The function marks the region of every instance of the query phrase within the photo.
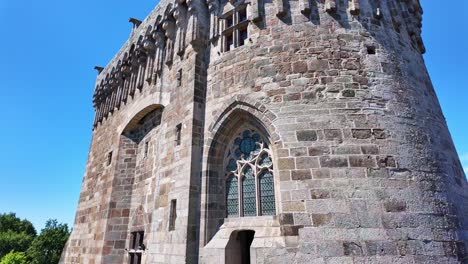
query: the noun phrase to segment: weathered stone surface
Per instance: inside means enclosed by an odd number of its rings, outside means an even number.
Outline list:
[[[316,131],[312,130],[304,130],[302,131],[298,131],[296,132],[298,141],[316,141],[317,139],[317,135]]]
[[[139,25],[135,24],[129,40],[98,76],[93,101],[96,113],[92,140],[73,231],[60,263],[129,264],[132,233],[144,231],[142,263],[240,263],[241,251],[235,246],[242,231],[255,231],[250,250],[252,263],[462,263],[467,259],[468,207],[467,184],[421,55],[424,51],[420,30],[422,10],[417,0],[405,1],[336,0],[316,1],[250,1],[246,10],[246,22],[236,25],[245,1],[185,1],[161,0],[156,9]],[[240,156],[234,163],[243,168],[235,173],[239,194],[247,187],[255,191],[254,216],[245,216],[240,199],[237,217],[227,217],[226,206],[227,179],[233,172],[228,170],[232,156]],[[267,171],[273,174],[274,212],[263,212],[260,181]],[[261,143],[242,139],[238,135],[246,130],[256,131],[262,138]],[[255,180],[244,186],[248,166],[255,169]],[[229,147],[238,136],[240,152]],[[265,151],[253,158],[247,152],[252,149]],[[234,18],[232,27],[226,29],[229,17]],[[226,46],[231,35],[233,45]]]

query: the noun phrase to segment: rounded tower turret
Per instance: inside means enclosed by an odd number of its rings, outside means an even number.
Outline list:
[[[342,263],[463,263],[467,261],[468,197],[466,192],[467,182],[422,57],[425,50],[421,36],[422,8],[417,0],[189,0],[161,0],[153,12],[142,22],[135,23],[129,40],[110,63],[100,71],[93,101],[96,112],[92,142],[73,232],[62,257],[62,263]]]
[[[466,261],[467,197],[466,191],[467,183],[422,57],[425,50],[421,37],[422,9],[418,0],[303,0],[293,1],[283,0],[265,1],[251,0],[247,5],[248,25],[242,25],[244,2],[212,2],[212,16],[221,18],[219,33],[211,36],[210,64],[208,74],[205,135],[210,135],[206,163],[206,199],[202,201],[202,225],[201,244],[207,244],[200,255],[207,259],[219,257],[214,249],[219,249],[227,264],[237,254],[240,242],[221,242],[234,240],[236,230],[253,230],[257,232],[250,248],[252,263],[457,263]],[[221,197],[230,197],[232,180],[223,178],[231,173],[219,159],[237,130],[256,125],[263,128],[271,143],[278,223],[260,214],[257,208],[257,219],[227,217],[223,210],[237,206],[241,217],[246,205],[232,204],[232,200],[220,201]],[[249,177],[238,173],[236,186]],[[227,189],[215,188],[221,179],[228,185]],[[256,191],[261,193],[260,177]]]

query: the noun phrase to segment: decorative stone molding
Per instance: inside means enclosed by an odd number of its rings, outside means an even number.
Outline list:
[[[168,19],[163,22],[162,27],[165,31],[166,41],[166,56],[165,63],[168,65],[172,64],[173,59],[174,47],[174,40],[176,32],[175,22],[169,19]]]
[[[93,99],[93,103],[96,111],[96,125],[116,109],[120,109],[121,105],[127,103],[129,96],[134,97],[137,89],[141,92],[145,85],[156,85],[157,81],[161,76],[164,68],[172,65],[176,53],[181,59],[188,44],[192,46],[197,53],[206,44],[204,40],[208,39],[213,42],[220,40],[221,31],[225,22],[223,12],[227,12],[225,4],[221,4],[219,0],[208,0],[204,2],[197,0],[168,0],[161,3],[154,13],[143,21],[133,18],[128,19],[133,25],[133,33],[129,40],[124,47],[106,68],[96,67],[99,73],[98,82]],[[375,19],[380,19],[392,22],[396,33],[406,29],[407,34],[414,48],[424,54],[425,48],[421,36],[422,9],[418,0],[395,0],[383,2],[379,0],[370,3],[373,9],[373,15]],[[331,14],[344,11],[338,8],[337,0],[299,0],[299,9],[301,13],[308,16],[312,12],[312,8],[323,7],[326,12]],[[225,1],[229,6],[236,6],[240,4],[247,4],[247,21],[257,22],[262,19],[263,2],[256,0],[234,1]],[[361,16],[361,0],[348,0],[348,13],[353,16]],[[283,17],[290,11],[284,0],[274,0],[277,17]],[[220,45],[222,51],[224,42]]]
[[[181,56],[184,54],[186,43],[185,44],[186,39],[187,27],[187,9],[184,2],[178,1],[175,6],[173,14],[173,16],[175,19],[175,24],[176,28],[174,30],[176,31],[177,37],[175,38],[177,42],[177,55]]]
[[[219,19],[217,14],[219,6],[219,4],[218,0],[207,0],[208,7],[210,15],[210,30],[209,39],[212,40],[218,38],[219,34]]]

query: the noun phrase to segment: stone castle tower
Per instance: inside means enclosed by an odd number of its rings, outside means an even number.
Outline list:
[[[417,0],[162,0],[144,21],[130,20],[134,25],[130,38],[110,63],[99,71],[93,101],[96,112],[92,141],[73,231],[62,256],[62,263],[102,264],[147,263],[467,263],[468,221],[467,183],[422,57],[425,48],[421,39],[421,6]]]

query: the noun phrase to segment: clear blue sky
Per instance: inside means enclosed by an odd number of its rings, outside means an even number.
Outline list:
[[[91,138],[91,128],[94,114],[91,101],[96,73],[93,69],[94,64],[105,66],[129,36],[132,25],[127,21],[130,16],[142,19],[157,5],[157,0],[84,0],[76,1],[54,0],[0,0],[0,49],[2,53],[0,61],[0,118],[1,122],[0,137],[0,212],[16,212],[19,217],[30,219],[40,231],[47,219],[54,218],[71,225],[73,222]],[[459,153],[468,170],[468,90],[466,86],[468,74],[468,23],[466,19],[468,4],[466,0],[445,1],[421,0],[425,10],[423,35],[428,52],[425,59]]]

